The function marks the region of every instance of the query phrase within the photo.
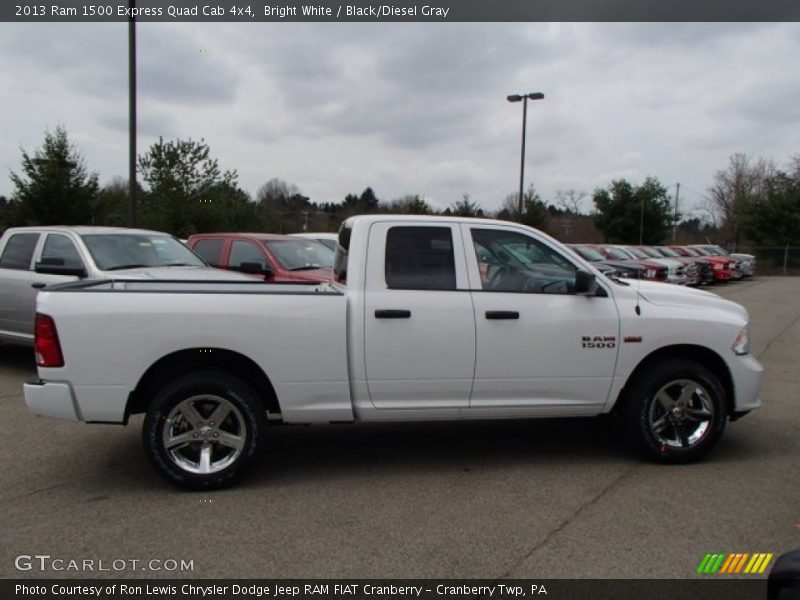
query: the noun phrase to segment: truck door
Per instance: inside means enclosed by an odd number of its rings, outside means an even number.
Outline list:
[[[462,224],[475,312],[477,343],[475,377],[470,409],[506,409],[528,407],[543,415],[595,414],[606,402],[615,368],[619,342],[619,318],[614,300],[608,290],[602,288],[602,295],[588,296],[575,294],[575,274],[580,263],[546,240],[533,237],[528,231],[504,226]]]
[[[475,356],[475,323],[460,231],[458,224],[433,222],[424,223],[380,222],[371,225],[368,242],[365,288],[365,362],[367,384],[372,405],[380,409],[464,408],[468,406],[473,377]]]

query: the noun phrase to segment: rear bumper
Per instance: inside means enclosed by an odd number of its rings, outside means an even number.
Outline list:
[[[77,421],[82,420],[79,413],[71,387],[65,383],[44,381],[34,377],[23,384],[24,399],[29,410],[38,415],[64,420]]]

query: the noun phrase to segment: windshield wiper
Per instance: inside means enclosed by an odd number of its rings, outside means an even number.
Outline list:
[[[319,265],[305,265],[307,266],[303,266],[290,269],[288,270],[292,271],[313,270],[322,268],[324,268]]]
[[[158,265],[161,266],[169,267],[178,266],[199,266],[201,265],[192,264],[188,263],[176,262],[174,263],[170,263],[162,265]]]
[[[127,269],[140,268],[149,267],[152,265],[140,264],[128,264],[124,265],[119,265],[107,268],[106,271],[111,271]]]

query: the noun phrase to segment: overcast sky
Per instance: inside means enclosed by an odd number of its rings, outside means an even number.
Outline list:
[[[371,185],[381,201],[418,193],[440,209],[468,194],[486,209],[494,210],[518,187],[522,106],[505,101],[507,94],[542,91],[546,99],[529,103],[526,184],[532,181],[546,201],[560,189],[593,190],[621,177],[637,182],[652,174],[669,187],[681,182],[681,208],[697,206],[716,172],[734,152],[771,158],[782,164],[800,152],[800,24],[334,23],[138,23],[139,153],[159,138],[205,139],[223,169],[237,169],[241,186],[252,194],[274,176],[296,185],[315,202],[338,201]],[[32,153],[41,146],[44,131],[63,125],[103,184],[128,174],[127,23],[0,23],[0,167],[0,195],[14,192],[7,173],[20,170],[20,147]]]

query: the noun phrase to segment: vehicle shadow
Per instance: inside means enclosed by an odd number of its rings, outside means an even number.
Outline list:
[[[2,343],[0,346],[0,368],[8,373],[22,375],[34,375],[36,371],[36,366],[33,348],[28,346]]]
[[[373,476],[402,478],[418,473],[432,474],[465,473],[507,468],[581,464],[586,469],[598,464],[633,463],[639,460],[617,436],[607,419],[573,419],[510,420],[305,426],[297,425],[270,427],[262,454],[246,478],[233,489],[256,489],[348,478]],[[116,493],[128,491],[179,491],[158,475],[148,461],[140,440],[141,423],[138,417],[126,429],[125,435],[103,445],[104,464],[95,471],[84,472],[82,486],[89,490],[101,487]]]

